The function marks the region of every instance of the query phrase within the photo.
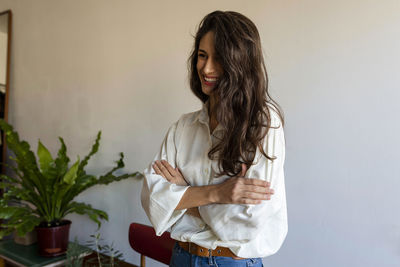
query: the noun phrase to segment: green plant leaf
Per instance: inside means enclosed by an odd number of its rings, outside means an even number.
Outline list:
[[[8,233],[13,231],[14,228],[20,236],[22,236],[29,232],[33,230],[35,226],[39,225],[40,221],[39,217],[35,215],[29,207],[16,207],[0,207],[0,218],[9,220],[6,222],[8,223],[4,223],[0,226],[4,228],[9,229],[3,233]]]
[[[38,217],[30,215],[24,215],[26,216],[21,216],[21,221],[17,228],[17,233],[19,236],[23,236],[27,233],[32,231],[36,228],[35,227],[39,225],[41,221]]]
[[[101,224],[100,219],[108,220],[108,216],[107,213],[101,210],[95,209],[89,204],[74,202],[74,201],[69,204],[65,214],[64,215],[64,216],[69,213],[73,213],[73,212],[84,215],[84,214],[88,215],[90,219],[91,219],[98,224],[98,228],[100,228]]]
[[[77,177],[77,172],[79,167],[80,161],[78,156],[78,159],[71,167],[64,176],[63,179],[64,182],[70,185],[74,184]]]
[[[0,127],[4,132],[6,141],[9,149],[13,151],[15,155],[14,161],[17,163],[17,167],[20,172],[20,176],[22,180],[21,185],[27,187],[27,189],[36,194],[38,194],[45,204],[47,203],[47,198],[45,184],[45,180],[37,165],[36,159],[34,153],[30,149],[29,144],[25,141],[20,141],[19,138],[18,133],[13,130],[13,127],[6,122],[0,118]],[[46,213],[48,208],[44,205]]]
[[[0,180],[2,181],[6,181],[10,183],[18,183],[21,182],[17,179],[13,177],[7,176],[8,175],[1,174],[0,176]]]
[[[12,217],[18,210],[18,207],[0,207],[0,219],[8,219]]]
[[[3,239],[4,236],[7,236],[11,234],[12,232],[13,234],[14,229],[10,228],[2,228],[4,229],[0,229],[0,240]]]
[[[50,152],[49,151],[39,140],[38,145],[37,153],[39,160],[40,165],[42,173],[45,175],[43,176],[48,176],[45,174],[47,174],[50,168],[52,163],[53,163],[53,159]]]
[[[71,201],[78,195],[89,188],[98,184],[108,184],[112,182],[119,181],[124,179],[133,178],[139,179],[144,178],[142,174],[138,172],[125,174],[118,176],[113,175],[113,172],[124,167],[123,157],[124,158],[123,153],[120,153],[120,158],[117,162],[117,166],[113,168],[104,175],[101,176],[97,179],[95,176],[87,175],[83,171],[81,175],[78,174],[75,185],[64,195],[62,207],[63,206]]]
[[[67,148],[64,141],[62,137],[59,137],[59,138],[61,145],[61,146],[58,152],[57,157],[55,160],[55,166],[57,171],[57,175],[56,176],[61,179],[67,171],[68,169],[68,164],[70,160],[68,156],[67,155]]]
[[[78,175],[80,175],[84,173],[84,168],[87,164],[90,158],[98,151],[100,143],[101,135],[101,133],[103,132],[99,131],[96,138],[95,142],[92,147],[91,150],[88,155],[84,158],[79,166],[78,173]]]

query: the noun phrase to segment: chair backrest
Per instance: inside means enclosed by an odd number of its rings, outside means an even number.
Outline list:
[[[171,257],[173,248],[176,241],[171,238],[169,232],[166,232],[160,236],[156,235],[154,228],[146,225],[135,223],[131,223],[129,230],[129,242],[131,247],[136,251],[141,254],[151,258],[168,265],[170,262]]]

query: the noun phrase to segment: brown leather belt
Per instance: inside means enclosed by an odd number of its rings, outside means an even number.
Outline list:
[[[243,258],[237,257],[236,255],[232,253],[230,249],[225,247],[217,247],[216,249],[212,250],[198,245],[194,243],[178,241],[179,246],[188,252],[195,255],[204,257],[215,256],[230,257],[236,259],[245,259]]]

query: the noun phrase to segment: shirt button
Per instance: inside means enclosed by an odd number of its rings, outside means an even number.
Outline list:
[[[209,172],[209,171],[210,170],[206,169],[204,171],[207,176]]]

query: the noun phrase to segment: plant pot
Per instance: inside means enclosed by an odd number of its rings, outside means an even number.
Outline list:
[[[71,221],[67,220],[63,220],[59,226],[48,227],[44,227],[40,226],[36,227],[38,243],[39,253],[40,256],[49,257],[54,257],[62,255],[66,253],[68,247],[69,237],[69,233]]]
[[[35,231],[28,232],[25,236],[19,236],[15,230],[14,234],[14,242],[17,244],[28,246],[37,242],[37,232]]]

